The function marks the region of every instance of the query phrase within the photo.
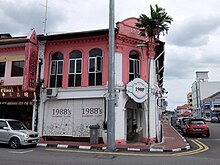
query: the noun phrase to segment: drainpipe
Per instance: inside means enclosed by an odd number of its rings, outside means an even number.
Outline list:
[[[36,93],[34,92],[33,106],[32,120],[32,128],[33,132],[35,128],[35,122],[36,110],[37,104]]]

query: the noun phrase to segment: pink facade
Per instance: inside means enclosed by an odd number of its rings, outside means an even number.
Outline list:
[[[9,34],[0,34],[0,118],[10,118],[17,119],[23,121],[27,125],[29,129],[35,129],[32,128],[34,120],[32,117],[36,115],[33,112],[33,107],[35,103],[34,101],[34,93],[36,86],[36,74],[38,55],[36,51],[34,63],[29,63],[29,61],[25,60],[25,54],[28,60],[31,54],[25,53],[26,44],[30,43],[29,39],[25,37],[13,37]],[[31,75],[33,75],[34,81],[35,82],[32,91],[23,90],[24,80],[24,65],[26,64],[25,68],[35,68]],[[30,75],[29,70],[26,74],[29,78]],[[29,86],[29,79],[27,82],[27,86]]]
[[[103,124],[107,121],[106,116],[108,110],[107,105],[108,100],[107,96],[108,76],[108,29],[101,29],[90,31],[49,35],[38,35],[38,62],[42,60],[43,65],[38,65],[38,80],[43,82],[42,88],[35,93],[39,100],[39,105],[36,105],[36,99],[33,98],[33,93],[29,94],[32,100],[33,116],[37,115],[38,123],[37,127],[42,138],[45,139],[52,137],[89,138],[89,126],[99,124],[100,128],[99,137],[102,138],[101,131],[105,129]],[[161,87],[163,79],[163,59],[164,61],[163,49],[157,52],[155,48],[156,44],[153,44],[155,52],[149,58],[148,37],[140,37],[139,31],[135,26],[137,18],[129,18],[121,22],[116,23],[115,34],[115,75],[116,79],[115,86],[115,92],[117,95],[115,111],[116,115],[116,126],[115,143],[120,144],[124,144],[131,140],[136,140],[139,142],[146,142],[150,139],[151,143],[155,142],[159,133],[155,131],[160,129],[155,127],[156,119],[156,94],[153,94],[151,114],[151,136],[147,135],[147,110],[146,102],[137,102],[127,94],[127,84],[135,79],[141,79],[147,84],[151,85],[152,91],[156,91],[154,84],[159,82]],[[15,42],[13,47],[3,46],[0,47],[0,62],[6,61],[6,73],[4,76],[4,84],[1,84],[0,88],[11,86],[20,86],[19,89],[13,90],[17,92],[23,84],[23,76],[15,77],[11,77],[11,70],[13,61],[25,60],[25,43],[28,42],[27,38],[20,38],[21,40]],[[153,72],[151,80],[153,82],[148,82],[148,67],[149,59],[153,60],[157,58],[156,63],[153,63],[152,68]],[[38,114],[33,114],[36,109]],[[22,97],[27,96],[22,93]],[[5,44],[3,40],[1,44]]]
[[[23,77],[11,77],[12,61],[17,61],[24,60],[24,46],[20,46],[18,47],[0,48],[0,62],[1,62],[5,61],[7,64],[5,70],[7,70],[7,72],[5,72],[5,74],[4,78],[2,78],[4,82],[3,83],[2,85],[6,86],[15,85],[23,85]]]
[[[56,34],[53,40],[46,41],[45,49],[45,53],[44,57],[45,57],[44,83],[44,87],[49,87],[50,63],[51,59],[51,55],[56,52],[61,52],[64,56],[64,62],[63,75],[62,88],[68,88],[68,79],[69,59],[69,55],[72,51],[76,50],[80,50],[82,53],[82,82],[81,87],[88,87],[88,61],[89,51],[95,48],[100,48],[103,52],[103,69],[102,86],[106,86],[108,79],[108,33],[104,33],[106,34],[96,36],[82,37],[75,37],[67,39],[56,39]],[[147,48],[143,47],[139,48],[135,46],[139,43],[146,41],[144,37],[140,37],[138,29],[134,25],[136,21],[136,18],[129,18],[122,22],[118,22],[117,25],[115,44],[115,52],[120,52],[123,56],[123,71],[122,75],[123,79],[123,84],[127,84],[129,81],[129,54],[132,50],[137,52],[140,56],[140,77],[146,81],[148,79],[147,75],[148,71],[148,63]],[[57,34],[57,38],[62,38],[62,34],[58,35]],[[70,36],[75,34],[66,34]]]

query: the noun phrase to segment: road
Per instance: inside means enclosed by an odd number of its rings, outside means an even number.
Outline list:
[[[191,138],[187,138],[192,145],[192,151],[186,151],[187,154],[179,153],[151,153],[129,152],[125,153],[119,152],[114,153],[104,152],[90,151],[80,150],[64,149],[37,147],[32,148],[32,147],[14,150],[10,149],[6,146],[0,146],[0,165],[10,165],[14,164],[19,165],[100,165],[120,165],[128,165],[133,164],[137,165],[141,164],[146,165],[187,165],[197,165],[195,164],[204,165],[215,165],[219,164],[220,160],[220,155],[219,157],[220,149],[220,123],[210,123],[209,126],[210,126],[211,134],[210,138],[197,138],[195,137]],[[198,146],[191,141],[198,140],[207,146],[209,150],[202,152],[195,152]]]

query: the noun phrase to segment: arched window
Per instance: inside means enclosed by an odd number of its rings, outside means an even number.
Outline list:
[[[52,55],[51,67],[50,78],[50,87],[62,87],[62,83],[63,71],[63,54],[59,52],[57,52]]]
[[[102,50],[98,48],[96,48],[92,49],[89,53],[89,86],[102,85]]]
[[[135,51],[131,51],[129,55],[129,81],[131,81],[136,78],[140,78],[140,63],[139,54]]]
[[[81,86],[82,72],[82,52],[78,50],[76,50],[72,51],[69,55],[69,77],[68,86],[73,86],[73,87],[77,86]]]

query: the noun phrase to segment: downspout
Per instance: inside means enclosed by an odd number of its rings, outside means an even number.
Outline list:
[[[36,101],[36,124],[34,130],[37,131],[38,131],[38,113],[40,101],[40,93],[41,87],[44,81],[44,79],[43,81],[40,77],[41,73],[41,67],[43,63],[43,59],[41,58],[39,58],[38,71],[38,76],[36,90],[36,95],[35,93]],[[33,130],[33,125],[32,128]]]
[[[32,119],[32,129],[34,132],[35,128],[35,121],[36,113],[37,101],[36,96],[36,92],[34,92],[33,106]]]

